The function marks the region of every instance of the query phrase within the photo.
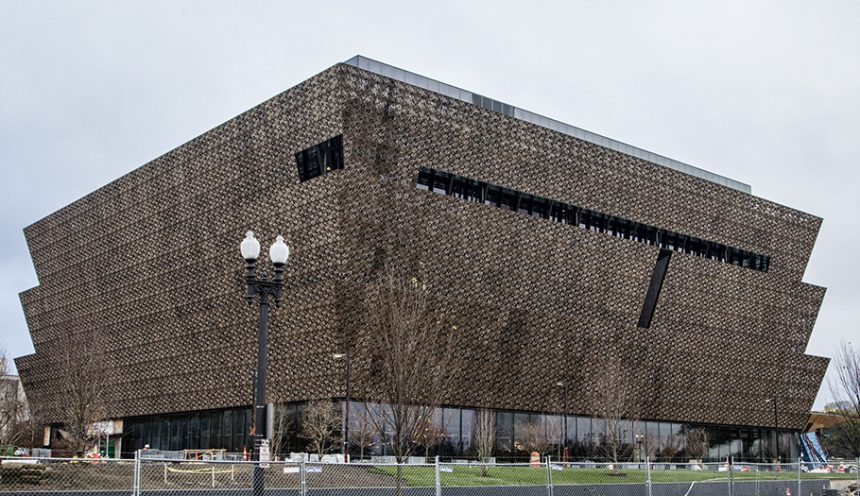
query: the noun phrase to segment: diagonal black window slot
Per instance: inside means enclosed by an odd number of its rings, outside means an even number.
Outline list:
[[[653,271],[637,327],[644,328],[649,328],[651,323],[654,312],[671,257],[672,251],[665,249],[661,249]]]

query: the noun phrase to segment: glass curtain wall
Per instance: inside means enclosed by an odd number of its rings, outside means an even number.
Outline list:
[[[687,424],[653,421],[623,421],[618,424],[615,451],[619,461],[632,461],[645,456],[669,463],[684,463],[692,459],[691,433],[705,432],[707,460],[723,460],[771,462],[776,460],[776,431],[772,429]],[[495,456],[498,461],[526,461],[534,450],[560,459],[566,441],[571,460],[609,460],[613,457],[605,422],[587,416],[569,415],[567,435],[563,433],[562,415],[498,410],[495,414]],[[251,446],[251,408],[132,418],[125,419],[125,431],[122,446],[123,456],[133,456],[134,451],[148,445],[157,450],[218,449],[239,453]],[[413,456],[439,456],[448,459],[474,458],[473,441],[476,435],[476,409],[445,407],[435,413],[432,426],[438,434],[426,441],[428,445],[417,447]],[[379,434],[380,427],[390,435],[391,426],[381,420],[385,408],[351,401],[349,418],[351,455],[356,458],[363,454],[364,458],[392,454],[385,437]],[[281,457],[307,450],[307,441],[302,435],[303,404],[276,405],[274,429]],[[798,433],[781,429],[779,447],[781,461],[795,459],[799,456]],[[333,442],[331,452],[339,452],[340,442]],[[642,445],[637,445],[637,435],[641,436]]]

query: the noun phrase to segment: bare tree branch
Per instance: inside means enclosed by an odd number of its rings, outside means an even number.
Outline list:
[[[691,458],[696,459],[703,460],[708,456],[710,447],[710,440],[707,431],[701,428],[689,429],[686,434],[687,447]]]
[[[475,413],[473,428],[473,436],[472,445],[478,461],[486,463],[492,455],[494,449],[496,436],[496,425],[495,412],[488,409],[482,409]],[[488,471],[486,465],[482,465],[482,476],[488,476]]]
[[[665,438],[662,451],[662,455],[666,460],[666,461],[671,463],[672,459],[678,455],[683,450],[683,440],[681,436],[670,433]]]
[[[385,272],[378,283],[369,287],[365,299],[365,322],[360,339],[363,348],[371,353],[371,388],[365,401],[377,404],[381,414],[370,416],[381,436],[389,445],[398,463],[403,463],[413,452],[424,428],[428,425],[447,391],[448,382],[457,369],[454,361],[458,326],[444,321],[429,310],[426,285],[416,276],[407,277],[390,270]],[[374,406],[365,403],[372,411]]]
[[[415,438],[413,442],[416,446],[424,448],[424,454],[425,460],[429,455],[430,449],[439,444],[447,438],[448,434],[447,427],[440,425],[435,425],[432,418],[428,418],[424,420],[424,425],[419,427]]]
[[[830,382],[831,394],[836,401],[834,412],[844,416],[847,421],[832,428],[830,441],[833,447],[852,457],[860,457],[860,347],[856,348],[849,342],[841,341],[833,359],[833,364],[836,373]]]
[[[330,450],[332,446],[336,443],[338,438],[335,434],[341,424],[340,412],[333,402],[326,400],[308,402],[302,420],[302,437],[309,440],[308,449],[315,452],[321,457]]]
[[[288,443],[290,431],[294,426],[294,420],[291,407],[287,404],[280,404],[275,406],[275,412],[273,422],[273,436],[270,442],[271,453],[277,457],[281,455]]]
[[[642,434],[642,451],[639,456],[647,457],[648,460],[654,460],[659,450],[659,437],[653,434],[647,432]]]
[[[19,378],[10,374],[11,370],[11,362],[4,347],[0,345],[0,450],[5,451],[6,447],[15,445],[22,441],[26,441],[27,431],[27,422],[32,418],[28,413],[28,405]]]
[[[369,418],[368,412],[366,408],[362,408],[362,412],[351,415],[349,422],[349,440],[351,445],[359,448],[359,460],[363,459],[365,450],[374,446],[376,441],[377,430]]]
[[[546,437],[549,442],[550,446],[555,448],[557,460],[562,460],[562,451],[564,443],[564,428],[562,416],[552,415],[548,415],[546,418]]]
[[[516,430],[517,439],[514,443],[521,446],[527,453],[537,452],[544,456],[552,443],[547,437],[545,427],[539,423],[534,423],[525,424],[525,426]]]
[[[67,446],[78,454],[87,450],[101,433],[93,431],[94,424],[106,417],[108,408],[106,358],[104,336],[99,330],[86,333],[77,332],[70,329],[62,329],[60,333],[60,378],[61,404],[55,406],[64,427],[64,436]]]
[[[596,384],[596,394],[597,398],[595,411],[596,421],[601,439],[599,449],[605,457],[611,460],[616,467],[622,458],[630,456],[632,449],[629,439],[632,433],[624,432],[624,425],[637,419],[637,410],[632,392],[622,373],[624,369],[619,358],[615,356],[611,356],[608,362],[603,368]]]

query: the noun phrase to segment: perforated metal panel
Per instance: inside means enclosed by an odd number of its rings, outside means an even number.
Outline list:
[[[801,281],[821,219],[691,175],[445,95],[342,64],[321,73],[30,226],[25,232],[41,285],[20,295],[36,352],[16,361],[29,398],[51,410],[62,405],[56,382],[61,354],[60,329],[102,330],[107,337],[113,417],[251,405],[257,322],[256,308],[245,306],[238,242],[251,227],[266,245],[282,232],[291,248],[284,304],[271,315],[269,401],[292,401],[343,396],[341,364],[330,355],[353,345],[353,394],[358,397],[373,383],[357,335],[363,287],[382,263],[424,271],[438,317],[457,324],[467,344],[459,351],[470,366],[456,371],[447,404],[561,412],[557,380],[569,380],[572,415],[595,412],[595,384],[610,356],[617,356],[638,400],[639,418],[739,425],[772,426],[772,408],[764,399],[778,396],[780,427],[801,429],[829,361],[803,354],[825,290]],[[767,274],[678,253],[673,255],[648,329],[636,328],[658,248],[416,189],[414,183],[419,166],[429,166],[773,257]],[[294,153],[343,133],[344,168],[299,184]]]

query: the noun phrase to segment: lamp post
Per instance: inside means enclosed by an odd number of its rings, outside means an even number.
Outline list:
[[[568,439],[568,380],[563,380],[556,383],[557,386],[563,387],[563,457],[563,461],[567,462],[569,458]]]
[[[274,275],[273,279],[257,277],[255,272],[257,260],[260,253],[260,243],[256,239],[252,231],[248,231],[240,246],[241,255],[245,261],[247,290],[246,299],[249,305],[253,303],[255,296],[259,296],[259,312],[257,374],[255,400],[255,415],[254,458],[259,462],[268,460],[261,460],[261,447],[268,442],[265,438],[267,430],[266,421],[266,382],[269,297],[277,306],[281,302],[284,270],[289,254],[289,247],[283,242],[283,237],[279,235],[271,246],[269,252],[271,261],[274,267]],[[255,496],[262,496],[264,488],[264,479],[262,469],[259,463],[253,467],[253,490]]]
[[[777,407],[777,401],[776,397],[766,400],[766,401],[773,404],[774,426],[775,430],[775,441],[776,455],[776,459],[778,462],[780,458],[779,439],[779,429]]]
[[[347,353],[337,353],[332,356],[336,359],[345,359],[345,401],[344,414],[342,422],[342,428],[343,442],[342,442],[344,462],[348,462],[349,444],[349,421],[350,399],[350,378],[351,364],[350,355]]]

